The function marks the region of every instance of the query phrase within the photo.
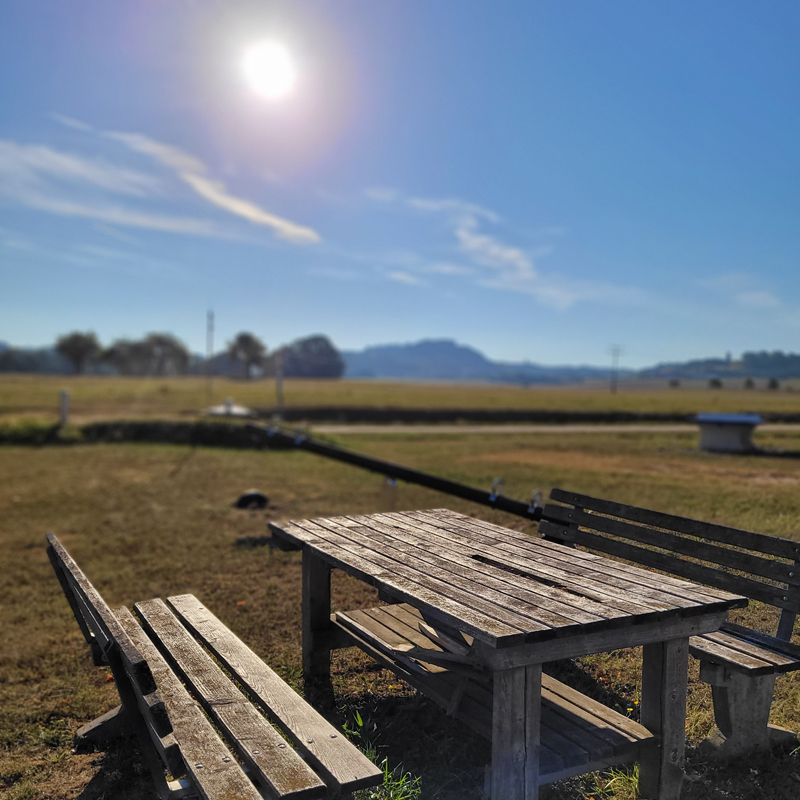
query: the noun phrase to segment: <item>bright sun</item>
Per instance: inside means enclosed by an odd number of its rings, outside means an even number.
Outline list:
[[[293,60],[287,48],[279,42],[271,41],[263,41],[252,45],[245,51],[241,64],[242,70],[247,82],[256,93],[269,100],[276,100],[286,96],[293,90],[296,80],[296,72]]]

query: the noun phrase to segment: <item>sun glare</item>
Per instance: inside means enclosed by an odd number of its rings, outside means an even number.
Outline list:
[[[283,44],[273,41],[263,41],[250,46],[245,52],[241,64],[244,77],[251,88],[259,95],[270,100],[277,100],[291,93],[296,83],[296,72],[294,63],[288,50]]]

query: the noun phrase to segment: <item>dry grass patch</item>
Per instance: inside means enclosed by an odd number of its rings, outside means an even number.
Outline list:
[[[0,548],[4,567],[0,575],[0,797],[12,799],[65,797],[142,799],[149,796],[149,782],[130,746],[87,757],[70,754],[73,730],[119,702],[105,670],[92,667],[87,649],[45,555],[44,532],[54,530],[111,606],[182,592],[193,592],[293,686],[300,687],[300,555],[252,545],[264,539],[268,520],[445,506],[520,529],[530,529],[528,522],[413,486],[385,487],[381,477],[297,451],[247,452],[145,445],[103,445],[60,448],[0,447]],[[556,486],[761,531],[797,537],[800,503],[793,481],[800,473],[800,461],[714,457],[695,452],[689,439],[671,436],[559,436],[555,434],[502,439],[479,436],[340,437],[340,443],[381,457],[487,488],[498,474],[505,478],[508,494],[525,499],[533,486]],[[345,650],[335,655],[336,722],[353,727],[357,711],[380,756],[422,778],[423,798],[479,800],[489,746],[357,651]],[[779,754],[721,770],[692,752],[685,798],[751,798],[760,784],[763,796],[794,800],[800,790],[799,759]],[[579,687],[615,704],[637,700],[640,660],[636,651],[621,651],[553,667],[566,670]],[[634,797],[634,774],[625,771],[577,779],[545,790],[545,798]],[[773,721],[800,730],[800,682],[796,674],[778,679]],[[691,673],[688,735],[697,743],[711,727],[710,692]],[[370,588],[335,571],[332,603],[342,609],[373,605],[376,596]],[[261,488],[272,501],[265,511],[239,511],[230,506],[242,490]],[[755,605],[747,622],[768,628],[774,625],[770,610]],[[754,480],[759,474],[786,480]]]
[[[619,411],[628,412],[693,414],[700,411],[797,413],[797,399],[794,391],[746,391],[741,389],[709,390],[704,382],[688,382],[679,390],[665,388],[665,382],[630,382],[613,396],[604,382],[566,386],[536,386],[526,387],[498,384],[357,380],[313,380],[289,379],[283,384],[287,407],[318,407],[322,406],[474,409],[517,409],[595,412]],[[64,376],[0,373],[0,419],[9,422],[26,417],[56,421],[59,390],[70,390],[72,417],[79,422],[113,419],[169,419],[193,417],[210,405],[220,403],[232,396],[238,404],[254,408],[275,407],[276,399],[274,379],[248,381],[214,377],[210,394],[204,377],[132,377]],[[800,388],[800,382],[786,383],[787,387]]]

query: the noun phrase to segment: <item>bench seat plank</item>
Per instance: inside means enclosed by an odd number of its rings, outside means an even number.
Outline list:
[[[337,730],[304,701],[246,645],[191,594],[169,597],[168,602],[187,627],[199,638],[246,689],[251,697],[298,747],[329,786],[343,793],[380,784],[383,776],[381,770],[362,754]]]
[[[205,798],[235,798],[243,800],[264,800],[240,766],[231,752],[223,743],[203,713],[128,609],[120,609],[118,613],[119,622],[144,656],[151,668],[174,728],[173,736],[177,742],[187,773]]]
[[[297,800],[319,797],[326,793],[325,785],[316,774],[284,740],[202,649],[162,600],[155,599],[135,604],[135,608],[149,634],[199,699],[202,705],[236,748],[239,755],[258,778],[276,797]]]
[[[752,636],[754,632],[740,626],[742,632],[731,630],[728,622],[720,631],[690,638],[690,652],[696,657],[719,663],[728,668],[754,675],[781,674],[800,669],[800,659],[796,653],[787,652],[787,646],[793,650],[799,649],[787,643],[763,634],[756,638]]]

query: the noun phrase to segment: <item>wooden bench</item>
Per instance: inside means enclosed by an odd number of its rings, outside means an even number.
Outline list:
[[[701,584],[733,592],[778,608],[781,612],[775,636],[729,622],[723,623],[720,631],[690,638],[690,652],[701,661],[700,678],[712,685],[715,719],[718,729],[708,742],[717,746],[719,755],[728,757],[768,746],[771,741],[796,740],[795,733],[768,723],[776,676],[800,668],[800,648],[790,642],[800,604],[800,542],[702,522],[553,488],[538,527],[543,538],[572,546],[578,545]]]
[[[401,603],[364,610],[334,613],[330,619],[345,637],[343,643],[354,644],[445,709],[448,715],[460,720],[480,735],[492,740],[493,681],[491,672],[481,669],[468,654],[473,637],[430,620],[426,621],[419,610],[409,604]],[[657,750],[658,738],[645,727],[543,673],[542,688],[539,781],[541,785],[617,764],[640,761],[644,754]]]
[[[191,594],[136,603],[137,618],[126,608],[111,610],[55,536],[48,533],[48,555],[97,665],[110,666],[122,705],[78,731],[78,740],[96,743],[123,733],[134,732],[162,799],[198,795],[209,800],[260,800],[264,797],[301,799],[349,794],[356,790],[381,784],[383,773],[295,692]],[[179,780],[166,780],[165,769],[173,776],[185,776]],[[245,690],[246,697],[220,666]]]

